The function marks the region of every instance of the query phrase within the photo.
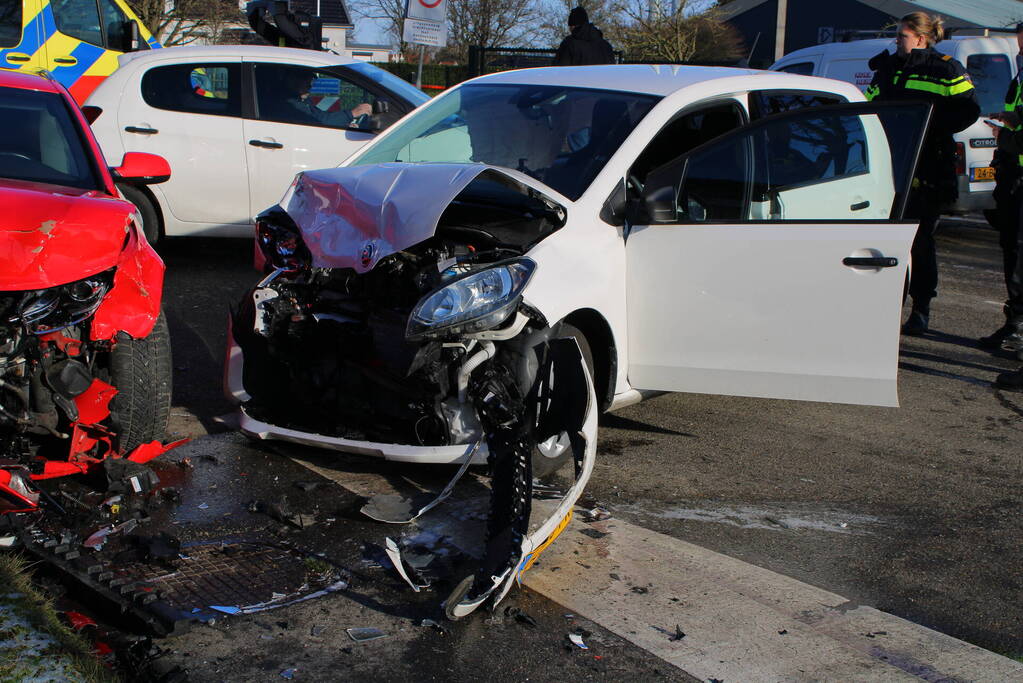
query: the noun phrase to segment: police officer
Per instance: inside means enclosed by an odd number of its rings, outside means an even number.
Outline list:
[[[876,72],[865,94],[869,100],[928,100],[934,104],[929,133],[922,149],[908,207],[908,214],[919,219],[920,223],[912,248],[912,273],[909,289],[913,310],[901,331],[907,335],[921,335],[928,330],[931,300],[936,296],[937,278],[937,262],[934,236],[942,204],[953,202],[957,195],[954,133],[963,130],[976,121],[980,111],[973,86],[961,63],[938,52],[932,47],[943,38],[942,19],[922,12],[914,12],[901,18],[896,42],[897,54],[891,55],[886,50],[871,59],[868,66]]]

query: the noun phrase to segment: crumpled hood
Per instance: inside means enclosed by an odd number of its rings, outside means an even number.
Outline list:
[[[130,203],[93,191],[81,191],[49,185],[5,180],[0,183],[0,205],[5,209],[0,216],[0,291],[16,291],[46,288],[68,283],[111,268],[117,264],[134,208]]]
[[[307,171],[299,174],[281,202],[281,206],[295,222],[311,255],[313,268],[352,268],[360,273],[370,271],[381,258],[419,243],[434,235],[441,216],[452,200],[476,178],[485,173],[496,173],[533,188],[550,197],[557,194],[521,173],[504,168],[475,163],[387,163],[382,164]]]

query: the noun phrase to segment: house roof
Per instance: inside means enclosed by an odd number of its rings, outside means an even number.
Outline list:
[[[1023,20],[1023,3],[1016,0],[855,0],[859,3],[893,16],[899,17],[914,11],[925,11],[941,15],[947,19],[949,25],[965,25],[987,27],[1007,27]],[[736,0],[720,8],[719,16],[724,20],[731,19],[747,11],[763,4],[770,0]]]

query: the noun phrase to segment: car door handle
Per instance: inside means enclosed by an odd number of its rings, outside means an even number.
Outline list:
[[[19,53],[9,53],[6,57],[6,61],[10,63],[22,63],[30,61],[31,57],[27,54]]]
[[[253,139],[249,140],[248,144],[252,146],[270,149],[281,149],[285,146],[280,143],[261,140]]]
[[[58,64],[67,65],[75,65],[78,61],[76,57],[69,56],[54,58],[54,62]]]
[[[867,208],[871,205],[869,201],[864,201],[855,203],[850,206],[850,211],[859,211]]]
[[[893,257],[845,257],[842,262],[844,266],[861,267],[870,267],[883,268],[894,267],[898,265],[898,259]]]
[[[149,135],[157,134],[159,131],[157,129],[146,127],[128,126],[124,128],[126,132]]]

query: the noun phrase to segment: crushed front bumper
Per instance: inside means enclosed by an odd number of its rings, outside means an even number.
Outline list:
[[[235,340],[229,317],[228,336],[224,372],[224,384],[228,399],[238,405],[239,430],[248,437],[261,440],[281,441],[380,458],[393,461],[426,464],[460,464],[477,444],[473,443],[444,446],[418,446],[355,440],[290,429],[264,422],[249,415],[241,404],[250,398],[243,386],[244,353]],[[487,443],[481,443],[470,464],[486,464],[488,453]]]

